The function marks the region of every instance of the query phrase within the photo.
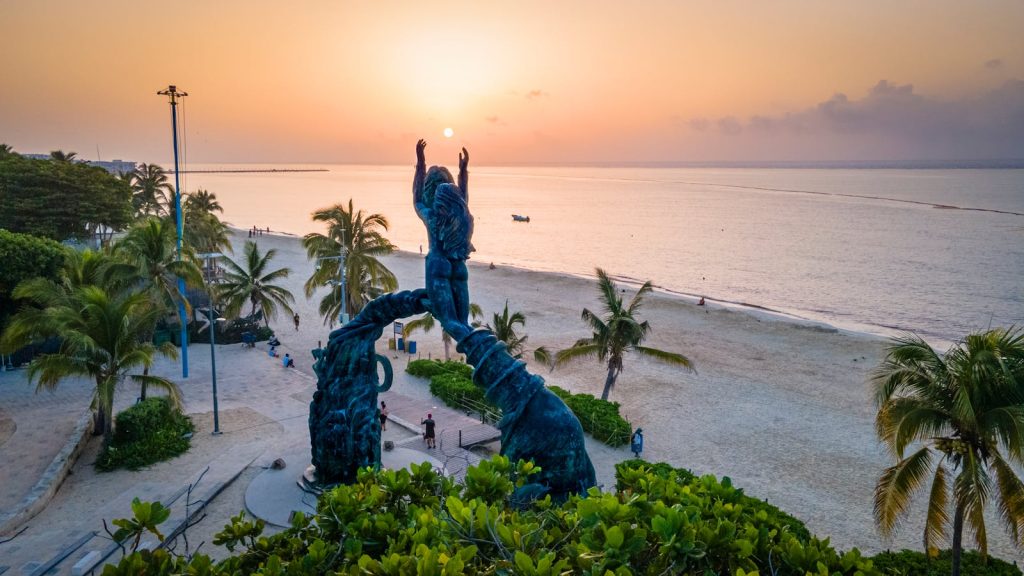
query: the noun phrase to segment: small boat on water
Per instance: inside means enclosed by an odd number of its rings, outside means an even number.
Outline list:
[[[512,218],[514,222],[524,222],[528,223],[530,222],[530,218],[531,217],[522,215],[516,214],[512,214]]]

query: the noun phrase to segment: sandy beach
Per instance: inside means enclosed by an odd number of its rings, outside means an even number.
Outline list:
[[[645,431],[645,460],[666,462],[704,474],[727,476],[753,496],[765,499],[804,520],[815,535],[830,537],[836,547],[874,552],[890,548],[920,548],[923,509],[916,506],[895,538],[888,542],[878,535],[872,516],[873,489],[880,472],[892,462],[873,432],[875,411],[866,378],[883,356],[884,338],[848,332],[752,310],[729,309],[712,303],[699,307],[694,299],[657,292],[647,297],[640,315],[652,324],[649,346],[684,353],[696,364],[696,374],[629,356],[610,399],[620,403],[624,416]],[[525,313],[529,348],[542,345],[558,350],[589,334],[580,319],[582,308],[599,309],[595,280],[567,275],[537,272],[469,260],[471,299],[482,307],[486,321],[508,301],[510,310]],[[297,335],[289,319],[282,316],[272,323],[287,346],[296,342],[311,348],[326,330],[313,330],[320,293],[306,301],[300,287],[312,270],[297,237],[266,235],[256,238],[261,249],[276,248],[278,264],[293,267],[287,283],[296,296],[303,327]],[[600,395],[607,371],[594,359],[549,372],[546,367],[531,365],[531,370],[543,375],[547,382],[573,391]],[[383,260],[399,279],[399,290],[423,286],[423,255],[398,251]],[[600,482],[610,489],[614,483],[614,464],[630,456],[626,449],[611,449],[592,440],[588,445]],[[994,515],[989,526],[990,552],[1007,559],[1020,559]],[[412,335],[419,357],[444,357],[439,330]],[[427,387],[414,379],[396,379],[395,391],[429,401]],[[631,299],[634,287],[622,286]]]
[[[919,548],[924,511],[917,505],[895,538],[886,542],[877,533],[872,516],[872,491],[878,476],[892,461],[875,438],[873,404],[866,381],[883,354],[885,340],[750,310],[737,310],[676,295],[657,293],[649,295],[640,314],[652,324],[649,346],[685,353],[697,365],[695,374],[632,357],[625,358],[625,368],[611,396],[634,426],[643,426],[646,438],[644,458],[690,469],[697,473],[731,477],[734,484],[804,520],[812,532],[841,549],[856,547],[869,554],[889,548]],[[61,517],[81,517],[82,530],[99,528],[98,509],[124,509],[129,491],[152,486],[176,486],[221,454],[250,450],[256,458],[212,503],[205,520],[194,529],[194,541],[207,540],[244,505],[245,488],[274,458],[308,439],[305,417],[314,382],[309,351],[330,334],[317,312],[321,292],[306,300],[301,286],[314,270],[297,237],[266,233],[256,238],[261,250],[277,250],[271,268],[290,267],[293,273],[282,283],[296,296],[295,308],[302,320],[297,331],[290,316],[281,314],[270,322],[301,373],[282,374],[279,362],[261,353],[231,345],[217,348],[223,435],[210,442],[209,352],[208,344],[191,345],[192,376],[182,384],[186,409],[198,424],[197,443],[186,455],[143,471],[97,474],[90,468],[100,442],[94,438],[63,487],[33,524],[42,526]],[[486,321],[508,301],[510,310],[524,312],[530,347],[564,348],[588,334],[579,316],[583,308],[599,309],[594,279],[470,262],[470,298],[482,307]],[[600,395],[606,370],[595,359],[549,372],[545,366],[530,366],[549,383],[577,392]],[[442,403],[430,395],[425,381],[404,374],[410,355],[390,352],[396,375],[392,391],[423,403],[424,412]],[[625,447],[614,449],[588,438],[588,449],[604,489],[613,489],[615,464],[632,456]],[[423,255],[399,251],[383,260],[399,279],[401,290],[422,286]],[[990,553],[1009,560],[1024,560],[1013,548],[993,514],[989,516]],[[440,330],[412,335],[419,357],[444,357]],[[30,531],[18,540],[23,553],[46,540],[47,534]],[[181,373],[175,363],[162,360],[154,371],[177,380]],[[236,257],[247,239],[245,231],[235,233]],[[119,409],[131,403],[133,396],[127,389],[118,398]],[[224,552],[207,544],[203,551],[222,557]],[[387,331],[377,347],[385,351]],[[628,299],[636,288],[623,286]]]

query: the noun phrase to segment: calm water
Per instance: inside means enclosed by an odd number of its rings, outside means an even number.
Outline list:
[[[470,203],[476,222],[474,260],[591,276],[598,265],[619,278],[650,280],[663,289],[763,307],[842,327],[884,334],[910,329],[936,343],[949,342],[973,330],[1024,323],[1024,170],[715,169],[711,168],[477,168],[471,173]],[[392,224],[388,237],[403,250],[416,251],[427,242],[425,233],[411,206],[412,167],[329,166],[330,172],[262,174],[188,174],[185,189],[203,187],[218,194],[229,222],[243,228],[256,225],[301,235],[317,228],[308,216],[314,209],[353,198],[357,208],[384,214]],[[512,213],[530,215],[530,224],[512,223]],[[254,168],[250,165],[217,168]]]

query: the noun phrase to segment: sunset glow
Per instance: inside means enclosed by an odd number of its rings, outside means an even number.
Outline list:
[[[362,4],[313,3],[297,11],[266,2],[256,7],[238,0],[211,5],[187,4],[169,12],[154,3],[126,9],[117,1],[94,3],[4,3],[0,34],[22,57],[4,59],[0,73],[8,81],[0,92],[0,133],[15,148],[42,152],[57,147],[96,150],[105,156],[167,159],[165,103],[153,92],[173,82],[191,94],[186,104],[190,157],[197,161],[285,161],[404,163],[415,138],[436,132],[439,121],[459,125],[459,136],[484,163],[753,160],[845,160],[1024,156],[1019,113],[1024,104],[1024,39],[1017,23],[1024,21],[1024,3],[998,0],[964,9],[961,3],[789,2],[736,5],[650,1],[631,5],[528,1],[511,6],[443,1],[426,5],[389,2]]]

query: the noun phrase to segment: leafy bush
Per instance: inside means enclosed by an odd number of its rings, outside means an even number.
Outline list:
[[[759,515],[764,514],[767,521],[787,530],[802,542],[808,542],[811,538],[811,533],[803,522],[767,502],[745,495],[742,489],[733,487],[729,477],[723,477],[720,482],[722,490],[715,495],[725,504],[742,506],[752,514]],[[640,459],[631,459],[616,464],[616,490],[620,492],[636,491],[638,482],[645,480],[647,475],[652,474],[663,480],[673,480],[682,484],[688,485],[701,480],[689,470],[674,467],[664,462],[650,463]]]
[[[937,557],[929,558],[925,553],[911,550],[903,550],[899,552],[883,552],[874,557],[875,566],[885,574],[896,576],[937,576],[951,574],[951,550],[940,551]],[[990,556],[985,564],[977,551],[964,550],[961,557],[961,576],[1021,576],[1022,572],[1017,566]]]
[[[583,429],[597,439],[613,447],[621,446],[628,443],[632,432],[632,426],[619,413],[619,404],[599,399],[589,394],[573,394],[557,386],[548,386],[548,388],[562,399],[577,417],[580,421]]]
[[[481,403],[488,406],[494,407],[485,397],[483,389],[477,386],[469,379],[454,373],[440,373],[431,378],[429,387],[431,394],[441,399],[447,405],[461,409],[466,405],[459,402],[463,399],[467,399],[475,403]]]
[[[236,320],[228,323],[226,326],[219,328],[215,336],[215,341],[217,345],[226,344],[237,344],[242,342],[242,335],[246,332],[253,332],[256,336],[256,341],[267,341],[274,334],[273,330],[265,326],[259,326],[254,329],[244,323],[240,323]],[[198,322],[192,322],[189,326],[189,339],[191,343],[209,343],[209,328],[201,332],[198,331],[202,324]]]
[[[410,374],[414,376],[429,378],[441,374],[457,374],[467,379],[471,379],[473,370],[472,366],[461,362],[421,359],[410,362],[406,370]]]
[[[410,374],[421,377],[430,378],[430,390],[433,395],[441,399],[446,405],[460,409],[464,408],[463,399],[488,406],[496,412],[500,409],[485,398],[483,390],[472,382],[472,366],[459,362],[420,359],[410,362],[406,370]],[[628,444],[632,431],[631,425],[619,413],[619,404],[598,399],[588,394],[573,394],[556,386],[547,386],[550,390],[562,399],[579,420],[585,432],[589,433],[596,439],[614,447]]]
[[[761,508],[743,499],[741,491],[711,476],[685,480],[673,471],[666,479],[646,469],[631,467],[625,490],[607,494],[593,488],[585,498],[573,497],[558,505],[547,499],[514,506],[516,492],[537,469],[527,462],[514,465],[500,456],[468,469],[465,485],[456,484],[424,464],[401,470],[362,471],[354,484],[340,486],[320,497],[316,517],[296,519],[291,529],[266,537],[259,522],[248,522],[239,514],[213,541],[235,554],[216,564],[201,553],[190,560],[173,557],[163,550],[132,553],[104,570],[104,575],[189,573],[196,574],[416,574],[439,575],[520,574],[530,576],[554,576],[560,574],[732,574],[743,576],[756,572],[789,576],[811,574],[878,576],[884,575],[855,549],[845,553],[812,536],[803,540]]]
[[[190,445],[190,433],[194,431],[194,427],[190,419],[175,408],[163,397],[151,397],[119,413],[116,418],[113,439],[104,448],[96,462],[96,468],[101,471],[108,471],[120,468],[135,470],[176,456],[187,451]]]

